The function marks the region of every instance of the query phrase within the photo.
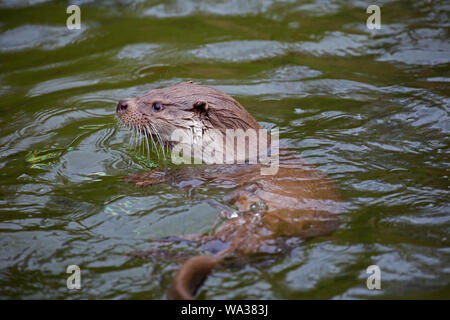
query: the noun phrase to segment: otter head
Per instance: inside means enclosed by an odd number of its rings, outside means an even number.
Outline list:
[[[198,133],[202,134],[209,129],[216,129],[223,132],[227,129],[261,129],[260,125],[256,121],[236,100],[219,90],[189,82],[159,89],[154,89],[139,97],[120,100],[115,111],[119,118],[128,128],[156,136],[160,142],[170,146],[173,142],[171,136],[175,129],[185,130],[187,134]]]

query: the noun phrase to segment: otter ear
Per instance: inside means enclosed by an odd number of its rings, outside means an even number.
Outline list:
[[[193,109],[198,111],[202,113],[207,113],[209,108],[207,102],[203,100],[202,100],[195,102],[193,105]]]

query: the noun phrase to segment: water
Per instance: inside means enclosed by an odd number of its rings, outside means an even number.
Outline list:
[[[122,177],[143,171],[161,163],[153,153],[149,162],[138,149],[129,149],[131,134],[117,124],[113,110],[119,99],[139,95],[151,89],[189,80],[216,87],[236,97],[264,127],[279,126],[281,136],[307,160],[328,174],[340,188],[347,203],[339,230],[331,236],[314,239],[279,255],[264,258],[236,267],[222,268],[210,276],[198,295],[202,298],[334,299],[351,298],[450,298],[449,179],[449,18],[450,4],[446,1],[381,1],[381,30],[366,29],[366,1],[191,1],[77,1],[82,11],[82,30],[68,30],[65,26],[67,1],[30,0],[26,1],[0,0],[0,298],[70,298],[165,299],[165,291],[180,263],[169,257],[150,258],[128,257],[130,252],[155,248],[150,238],[209,231],[219,210],[184,191],[163,185],[141,189],[121,181]],[[66,288],[66,267],[73,263],[82,269],[82,289],[74,292]],[[381,268],[381,290],[366,289],[366,268],[374,263]],[[193,249],[183,244],[166,245],[168,250],[187,252]],[[217,190],[202,190],[216,199],[223,195]]]

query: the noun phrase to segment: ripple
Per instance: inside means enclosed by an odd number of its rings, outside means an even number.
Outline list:
[[[129,59],[142,60],[149,57],[153,56],[161,51],[162,45],[158,44],[144,43],[140,43],[138,44],[128,45],[123,48],[117,55],[117,59]]]
[[[393,184],[381,181],[373,180],[367,180],[359,182],[353,184],[353,187],[361,191],[365,191],[369,193],[371,192],[380,193],[393,193],[391,192],[398,191],[406,189],[405,188],[404,184]]]
[[[439,48],[434,49],[430,48],[418,49],[409,48],[411,49],[399,48],[395,53],[387,53],[382,55],[379,59],[379,61],[391,61],[408,64],[419,65],[431,65],[444,64],[450,62],[450,45],[446,42],[441,42],[442,46]]]
[[[269,79],[279,81],[293,81],[300,80],[308,78],[314,78],[322,75],[322,72],[310,68],[306,66],[287,65],[264,73],[263,76]]]
[[[240,40],[212,43],[204,45],[196,49],[188,51],[187,55],[194,58],[206,59],[227,62],[239,62],[260,60],[284,55],[289,52],[302,52],[316,56],[329,54],[338,56],[355,55],[361,55],[365,54],[364,50],[367,49],[369,36],[354,34],[346,34],[338,31],[326,33],[319,41],[311,41],[288,43],[270,40]]]
[[[51,1],[49,0],[2,0],[4,1],[0,2],[0,8],[18,8],[22,7],[31,6],[47,2]]]
[[[277,41],[249,40],[244,41],[231,41],[207,44],[197,49],[189,51],[188,54],[195,57],[203,59],[211,59],[228,62],[233,62],[252,61],[276,56],[284,54],[287,47],[286,45]]]
[[[187,81],[184,79],[174,78],[174,79],[159,81],[147,84],[125,88],[106,90],[96,91],[76,96],[68,97],[66,101],[71,104],[77,104],[81,105],[92,102],[103,102],[108,104],[105,108],[106,112],[111,115],[114,114],[115,106],[117,105],[117,101],[129,97],[136,97],[141,95],[153,89],[175,85],[183,81]],[[104,114],[103,112],[100,114]]]
[[[398,113],[391,118],[393,119],[397,119],[405,122],[415,127],[421,127],[425,126],[429,128],[439,129],[446,134],[450,132],[450,119],[448,111],[443,110],[438,107],[426,107],[422,105],[416,105],[413,109],[405,112]]]
[[[342,79],[321,79],[319,80],[292,81],[264,83],[233,85],[213,85],[214,87],[231,95],[248,96],[260,96],[267,95],[277,97],[278,99],[284,97],[305,97],[309,95],[314,95],[318,96],[323,95],[336,95],[341,97],[352,98],[356,100],[363,100],[367,98],[360,93],[365,92],[379,92],[380,89],[372,85],[354,81]]]
[[[279,1],[271,0],[234,0],[214,2],[206,0],[195,1],[183,0],[172,0],[167,3],[155,5],[144,11],[144,15],[158,17],[158,18],[181,17],[191,15],[205,14],[220,15],[222,16],[227,15],[233,16],[238,15],[254,15],[265,12],[274,4]],[[282,2],[294,2],[285,0]]]
[[[420,65],[433,65],[444,64],[450,62],[450,44],[446,39],[446,31],[440,28],[419,28],[407,33],[401,33],[394,36],[394,46],[390,51],[383,54],[377,59],[380,61],[384,61],[397,62],[405,64]]]
[[[441,213],[432,213],[422,214],[411,216],[407,215],[403,215],[394,217],[390,217],[383,219],[383,222],[407,225],[421,227],[428,227],[432,226],[437,227],[441,227],[447,225],[448,229],[450,229],[450,217],[443,212]]]
[[[320,285],[321,281],[334,277],[338,274],[345,274],[345,264],[356,260],[356,256],[353,252],[349,252],[347,247],[334,246],[332,250],[324,250],[324,245],[319,245],[305,250],[304,256],[302,259],[301,267],[292,268],[293,263],[290,264],[284,279],[286,284],[290,290],[301,291],[310,290]],[[339,255],[335,253],[339,251]]]
[[[318,0],[311,3],[307,3],[300,6],[295,9],[295,11],[302,12],[304,12],[312,16],[317,16],[332,15],[337,13],[340,7],[337,1],[323,0]]]
[[[450,78],[446,77],[428,77],[430,78],[426,78],[425,81],[432,82],[450,82]]]
[[[388,246],[376,245],[365,248],[366,256],[369,258],[365,260],[366,265],[374,264],[380,267],[381,273],[381,284],[382,290],[367,290],[365,285],[368,275],[365,268],[359,272],[358,280],[361,284],[360,287],[354,286],[346,290],[347,291],[334,297],[336,299],[365,299],[378,296],[397,297],[404,299],[414,298],[416,294],[425,294],[430,293],[439,288],[444,289],[447,283],[442,278],[434,276],[437,274],[445,274],[446,264],[441,261],[448,261],[449,257],[448,253],[432,248],[416,245],[406,245],[401,244]],[[368,257],[368,252],[372,255]]]
[[[80,39],[83,34],[87,29],[83,26],[80,30],[70,30],[65,27],[57,27],[45,25],[26,25],[11,29],[0,34],[0,52],[6,52],[21,51],[33,48],[39,48],[45,50],[51,50],[63,47]]]
[[[67,180],[73,183],[79,183],[91,179],[90,176],[97,176],[97,172],[104,172],[104,163],[108,163],[111,158],[112,154],[108,152],[99,150],[97,149],[96,144],[98,139],[97,134],[94,134],[86,138],[80,143],[79,147],[64,154],[60,157],[59,161],[52,170],[44,175],[43,177],[49,181],[62,182],[62,180]]]
[[[304,52],[314,55],[322,55],[327,54],[339,56],[355,55],[363,55],[365,50],[367,47],[369,38],[365,35],[353,34],[349,34],[338,31],[326,33],[324,37],[320,41],[316,42],[311,41],[298,43],[293,45],[293,49],[297,51]]]
[[[35,86],[27,93],[27,97],[32,97],[50,93],[63,90],[81,87],[90,86],[96,84],[101,81],[97,79],[83,79],[78,76],[73,76],[71,77],[59,78],[46,81],[40,83]]]

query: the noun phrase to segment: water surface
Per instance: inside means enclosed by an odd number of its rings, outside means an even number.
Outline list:
[[[198,296],[210,299],[295,299],[450,298],[449,135],[450,76],[449,5],[448,1],[378,1],[382,13],[381,30],[366,29],[368,1],[278,1],[270,0],[198,1],[190,0],[156,1],[70,1],[81,5],[82,30],[68,30],[65,26],[67,1],[0,1],[0,298],[57,299],[162,299],[179,263],[171,259],[130,258],[127,254],[136,250],[151,250],[155,245],[146,240],[153,238],[209,231],[218,210],[204,202],[205,196],[220,200],[223,191],[203,189],[198,197],[167,185],[139,188],[121,181],[122,177],[161,164],[154,153],[149,162],[138,148],[129,149],[131,134],[118,125],[113,111],[119,99],[139,95],[151,89],[189,80],[215,87],[237,98],[265,128],[280,127],[281,137],[310,162],[328,174],[341,189],[347,203],[339,230],[331,236],[313,239],[285,252],[243,265],[220,269],[209,277]],[[82,269],[82,290],[67,290],[65,269],[73,263]],[[366,268],[374,263],[381,268],[382,290],[368,290]],[[174,244],[165,248],[178,252],[193,250],[187,244]]]

